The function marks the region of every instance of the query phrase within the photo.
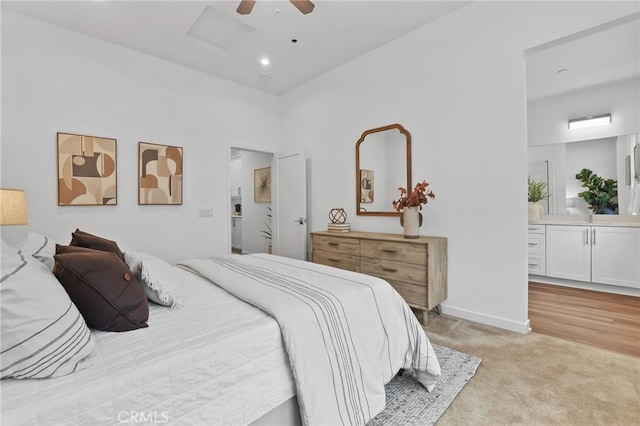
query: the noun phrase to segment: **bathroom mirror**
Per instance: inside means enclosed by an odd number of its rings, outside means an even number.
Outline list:
[[[396,216],[400,214],[393,209],[392,202],[399,197],[398,187],[411,188],[411,135],[401,124],[392,124],[365,131],[356,144],[356,209],[357,215],[385,216]]]

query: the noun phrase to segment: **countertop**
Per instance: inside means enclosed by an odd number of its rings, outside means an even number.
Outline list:
[[[544,215],[541,220],[536,222],[527,222],[531,225],[558,225],[593,226],[631,227],[640,227],[640,216],[636,215],[603,215]]]

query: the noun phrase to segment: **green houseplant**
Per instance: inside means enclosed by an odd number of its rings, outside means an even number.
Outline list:
[[[534,222],[540,220],[544,212],[543,206],[539,204],[539,201],[546,199],[550,196],[545,192],[546,182],[537,182],[528,177],[528,217],[530,222]]]
[[[263,222],[265,226],[265,229],[261,231],[262,236],[268,241],[268,253],[272,254],[272,247],[271,243],[272,239],[272,230],[271,226],[272,216],[272,210],[270,206],[267,207],[268,210],[266,216],[267,216],[267,220]]]
[[[617,198],[618,192],[617,185],[617,181],[613,179],[604,179],[594,173],[591,170],[584,168],[574,177],[582,182],[582,186],[588,190],[578,193],[578,196],[584,199],[589,205],[592,212],[598,214],[616,214],[618,207]]]
[[[528,202],[538,202],[542,200],[546,199],[550,196],[545,192],[546,182],[537,182],[528,178]]]

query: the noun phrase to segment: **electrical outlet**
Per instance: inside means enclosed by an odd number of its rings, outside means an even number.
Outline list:
[[[199,211],[199,217],[213,217],[213,208],[209,207],[205,208],[200,208]]]

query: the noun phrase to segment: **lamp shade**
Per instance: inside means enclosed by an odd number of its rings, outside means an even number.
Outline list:
[[[0,225],[24,225],[28,224],[28,219],[25,194],[23,190],[1,188],[0,191]]]

